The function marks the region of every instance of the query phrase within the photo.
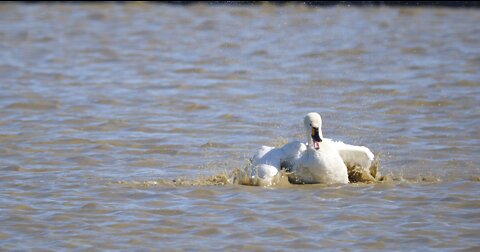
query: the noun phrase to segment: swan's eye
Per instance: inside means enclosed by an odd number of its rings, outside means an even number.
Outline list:
[[[312,124],[310,122],[310,127],[312,127]]]

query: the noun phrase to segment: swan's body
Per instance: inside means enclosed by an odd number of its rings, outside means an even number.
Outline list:
[[[344,183],[344,184],[349,182],[348,177],[348,170],[333,142],[328,139],[324,139],[318,145],[318,150],[309,145],[301,157],[294,165],[291,171],[290,180],[296,183],[321,183],[325,184]]]
[[[256,180],[256,184],[267,186],[273,185],[275,177],[280,169],[284,168],[291,172],[290,181],[297,183],[323,183],[328,184],[349,182],[349,173],[355,169],[356,172],[367,174],[367,179],[374,178],[370,176],[370,168],[374,159],[373,153],[367,148],[363,146],[356,146],[350,145],[324,138],[321,129],[322,122],[319,114],[315,113],[308,113],[304,120],[307,142],[303,143],[298,141],[294,141],[287,144],[280,148],[263,146],[259,149],[251,160],[251,164],[247,167],[250,178]]]

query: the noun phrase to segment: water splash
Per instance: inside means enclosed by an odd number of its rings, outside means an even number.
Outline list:
[[[249,173],[248,162],[244,168],[238,167],[229,171],[225,170],[212,175],[195,177],[191,178],[187,177],[180,177],[173,179],[160,179],[141,181],[119,181],[112,183],[133,187],[182,187],[205,186],[227,186],[231,185],[250,186],[256,186],[274,188],[283,188],[299,186],[291,177],[292,173],[282,170],[275,176],[271,185],[262,184],[262,181]],[[380,172],[381,168],[379,155],[377,155],[373,163],[369,173],[355,166],[348,167],[349,178],[350,184],[354,184],[363,185],[361,184],[391,183],[395,184],[402,183],[437,183],[449,180],[435,175],[417,174],[407,174],[390,172],[383,174]],[[480,176],[472,176],[466,179],[475,182],[480,182]]]

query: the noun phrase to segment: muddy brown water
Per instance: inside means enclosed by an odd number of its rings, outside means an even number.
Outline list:
[[[212,6],[203,5],[179,6],[137,4],[10,4],[0,4],[0,250],[198,250],[213,251],[236,250],[259,251],[282,250],[480,250],[480,222],[480,14],[479,10],[436,8],[350,8],[346,7],[308,8],[300,5]],[[381,183],[337,185],[288,185],[266,188],[232,184],[231,173],[244,166],[248,157],[261,145],[277,145],[293,139],[303,139],[302,118],[309,111],[321,112],[324,122],[324,136],[349,143],[368,146],[381,159],[381,172],[392,179]]]

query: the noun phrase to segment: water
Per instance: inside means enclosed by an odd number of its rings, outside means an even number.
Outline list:
[[[61,250],[82,249],[105,250],[342,250],[479,250],[480,242],[480,109],[480,14],[479,10],[432,8],[350,8],[346,7],[310,8],[301,5],[219,6],[194,5],[185,7],[137,4],[10,4],[0,6],[0,250]],[[352,184],[339,186],[283,184],[272,189],[232,184],[231,176],[260,145],[278,145],[292,139],[303,139],[302,118],[309,111],[317,111],[323,115],[324,136],[354,144],[368,146],[381,159],[381,172],[391,180],[374,184]]]

